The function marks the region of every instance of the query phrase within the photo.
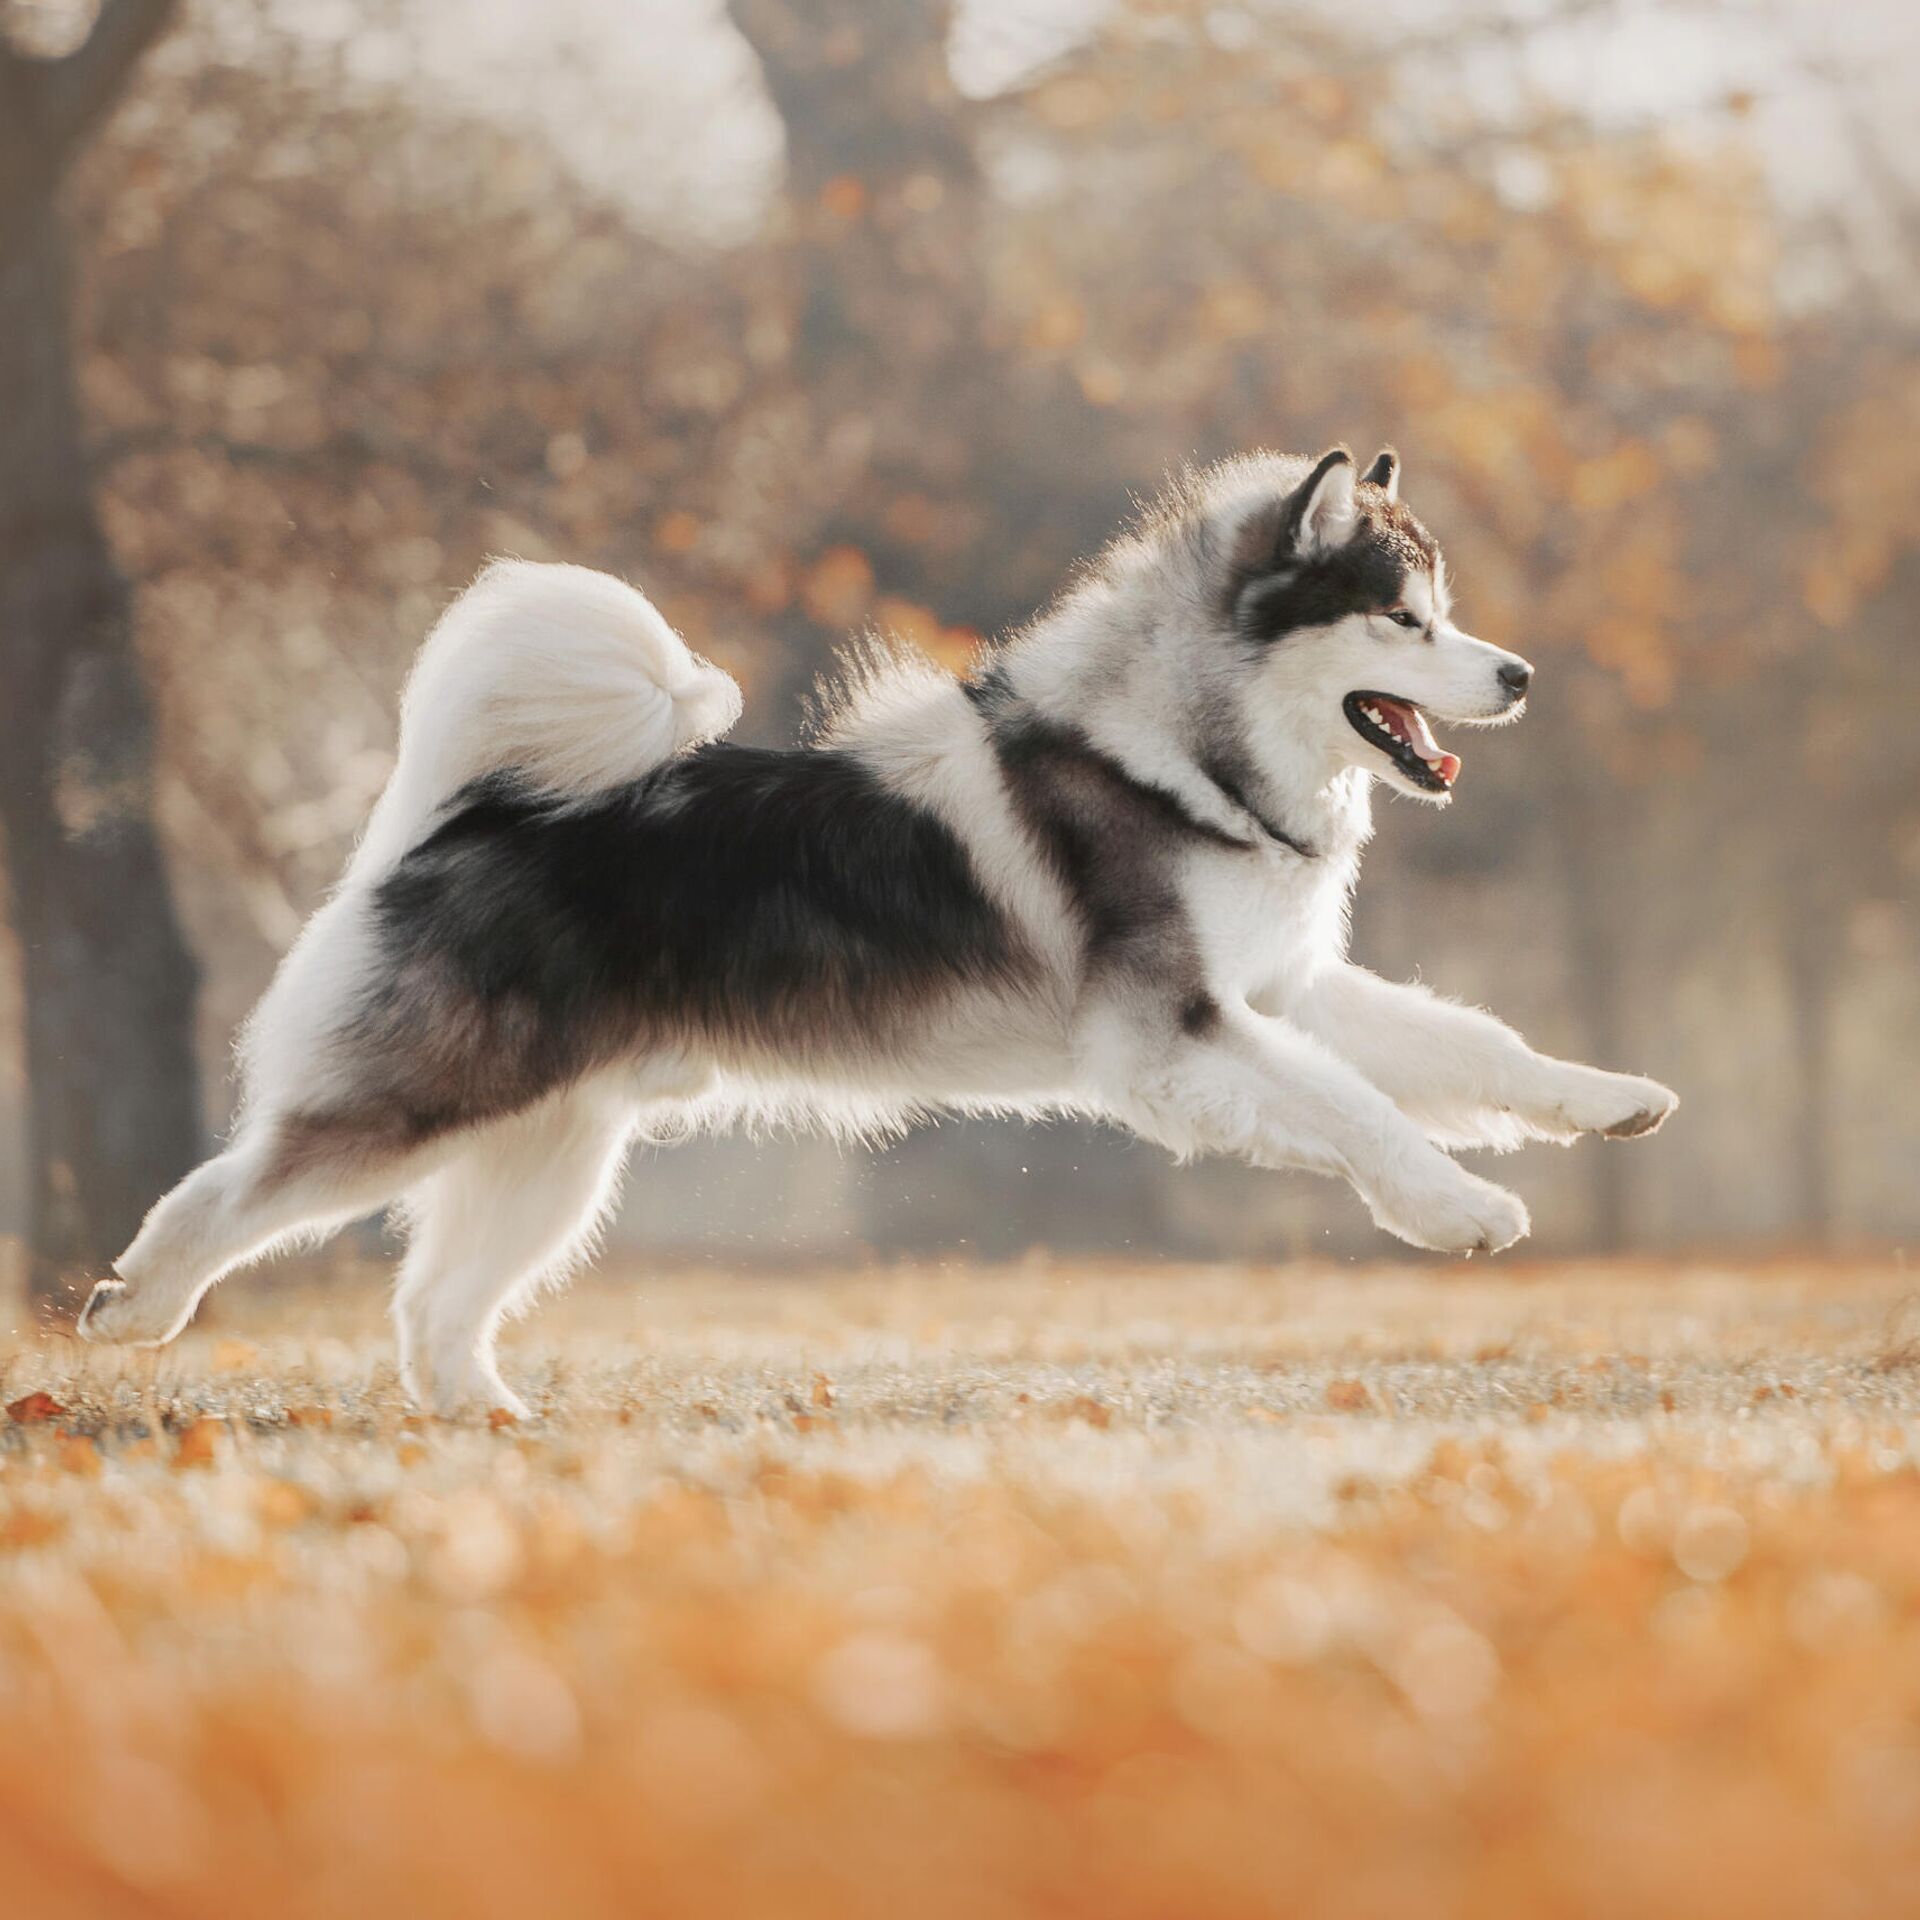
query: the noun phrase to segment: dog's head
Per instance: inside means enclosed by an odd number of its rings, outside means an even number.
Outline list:
[[[1347,449],[1335,448],[1313,463],[1264,455],[1230,464],[1207,478],[1200,507],[1206,563],[1248,751],[1263,759],[1264,734],[1284,733],[1286,751],[1309,750],[1333,767],[1357,766],[1413,796],[1445,804],[1462,763],[1436,741],[1430,721],[1489,726],[1519,717],[1533,671],[1525,659],[1463,633],[1452,621],[1446,565],[1434,540],[1398,497],[1399,457],[1384,450],[1361,477]]]

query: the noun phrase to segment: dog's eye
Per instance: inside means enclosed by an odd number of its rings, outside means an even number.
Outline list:
[[[1418,629],[1422,624],[1419,618],[1404,608],[1395,608],[1387,611],[1387,617],[1396,624],[1406,629]]]

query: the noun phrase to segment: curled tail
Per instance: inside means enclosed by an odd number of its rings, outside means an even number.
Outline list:
[[[725,733],[741,714],[741,692],[730,676],[694,654],[641,593],[612,576],[579,566],[506,560],[492,562],[442,617],[421,648],[403,695],[398,763],[348,867],[348,879],[382,873],[422,836],[437,810],[467,783],[488,773],[512,770],[533,786],[563,797],[586,797],[642,775],[678,751]]]

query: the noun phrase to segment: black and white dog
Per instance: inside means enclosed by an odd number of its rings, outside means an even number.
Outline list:
[[[852,665],[811,745],[789,752],[719,744],[741,709],[734,682],[690,652],[643,596],[613,578],[571,566],[496,563],[453,605],[424,645],[404,698],[398,765],[340,885],[288,955],[244,1033],[242,1114],[231,1145],[162,1200],[86,1308],[87,1338],[157,1344],[177,1334],[214,1280],[273,1247],[400,1200],[411,1231],[394,1307],[407,1382],[435,1410],[518,1407],[495,1366],[499,1322],[590,1249],[633,1138],[755,1120],[883,1130],[933,1110],[1100,1114],[1184,1155],[1212,1150],[1350,1180],[1382,1227],[1423,1248],[1501,1249],[1528,1232],[1526,1208],[1441,1149],[1650,1132],[1676,1105],[1660,1084],[1539,1056],[1493,1017],[1378,978],[1345,960],[1345,923],[1376,782],[1444,804],[1461,767],[1428,723],[1495,724],[1520,714],[1531,666],[1453,626],[1441,552],[1398,497],[1398,459],[1383,452],[1362,478],[1340,448],[1315,461],[1257,454],[1187,478],[1035,624],[990,651],[967,682],[875,647]]]

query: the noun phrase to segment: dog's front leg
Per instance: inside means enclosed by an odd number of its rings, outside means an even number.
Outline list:
[[[1676,1108],[1678,1096],[1652,1079],[1610,1072],[1536,1053],[1515,1031],[1490,1014],[1439,998],[1420,986],[1391,983],[1359,967],[1342,964],[1319,977],[1288,1005],[1289,1017],[1330,1046],[1435,1137],[1456,1145],[1516,1145],[1522,1136],[1568,1141],[1588,1132],[1621,1139],[1651,1132]]]
[[[1174,1018],[1143,1017],[1140,1007],[1108,1009],[1090,1025],[1084,1052],[1087,1077],[1101,1103],[1134,1130],[1185,1157],[1202,1151],[1228,1153],[1269,1168],[1298,1168],[1344,1177],[1356,1188],[1379,1225],[1414,1245],[1441,1251],[1498,1250],[1529,1231],[1528,1214],[1516,1196],[1463,1170],[1436,1147],[1389,1098],[1315,1039],[1246,1007],[1222,1008],[1203,996],[1188,1001]]]

